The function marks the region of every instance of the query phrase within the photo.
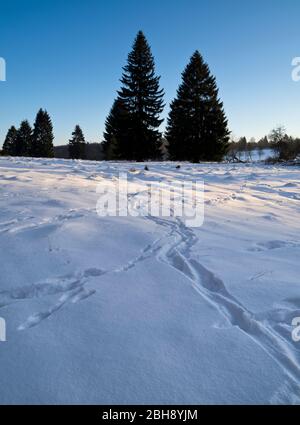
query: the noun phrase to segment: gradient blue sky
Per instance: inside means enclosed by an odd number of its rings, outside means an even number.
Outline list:
[[[300,56],[300,0],[294,0],[132,0],[85,0],[4,0],[0,0],[0,56],[7,61],[7,82],[0,82],[0,146],[9,126],[27,118],[32,122],[38,109],[42,107],[48,110],[53,120],[56,146],[67,142],[76,123],[80,124],[89,142],[101,141],[105,119],[118,89],[121,72],[137,31],[142,28],[151,46],[156,62],[156,68],[161,77],[161,84],[165,91],[166,108],[163,116],[167,115],[169,102],[175,95],[182,71],[194,50],[199,49],[216,77],[231,130],[235,136],[261,137],[277,124],[284,124],[290,134],[300,136],[300,84],[291,80],[291,62],[293,57]]]

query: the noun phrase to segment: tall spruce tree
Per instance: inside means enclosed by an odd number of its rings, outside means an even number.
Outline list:
[[[11,126],[7,133],[3,146],[3,154],[9,156],[14,156],[16,151],[16,144],[18,132],[16,128],[13,126]]]
[[[40,109],[37,114],[35,120],[32,141],[32,146],[31,155],[35,157],[48,157],[50,158],[54,156],[53,140],[54,140],[52,123],[49,115],[46,110]]]
[[[127,111],[124,106],[122,101],[120,99],[116,99],[106,120],[105,124],[104,141],[102,142],[103,152],[106,160],[121,159],[127,157],[128,144],[130,141],[128,133],[128,119],[129,117]]]
[[[166,132],[170,159],[175,160],[186,160],[194,162],[205,161],[218,161],[222,159],[228,148],[229,132],[222,102],[218,99],[218,91],[215,78],[210,73],[209,67],[204,61],[200,53],[197,50],[192,56],[189,63],[182,74],[182,82],[179,87],[177,93],[177,97],[171,102]]]
[[[14,155],[17,156],[29,156],[31,151],[32,137],[32,129],[28,121],[24,120],[25,121],[22,121],[18,130],[17,129],[17,134],[15,144],[15,150]]]
[[[111,112],[107,120],[107,125],[104,137],[107,144],[112,143],[116,144],[113,150],[118,151],[119,159],[138,160],[155,159],[161,156],[160,148],[161,144],[161,134],[158,129],[162,122],[160,115],[163,110],[163,91],[159,86],[160,77],[155,75],[155,66],[150,47],[142,31],[139,31],[133,45],[133,50],[129,53],[127,64],[123,69],[123,73],[121,81],[122,86],[118,94],[117,103],[115,103]],[[121,115],[123,119],[119,119]],[[106,148],[109,151],[108,145]]]
[[[72,139],[69,140],[69,146],[68,144],[69,150],[69,157],[73,159],[85,159],[85,146],[86,148],[85,139],[83,133],[79,125],[76,125],[74,130],[72,134]]]

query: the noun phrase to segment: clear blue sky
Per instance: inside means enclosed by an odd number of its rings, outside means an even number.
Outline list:
[[[291,80],[291,62],[293,57],[300,56],[300,0],[294,0],[123,0],[8,0],[0,0],[0,56],[7,61],[7,82],[0,82],[0,146],[9,126],[27,118],[32,122],[38,109],[42,107],[47,109],[52,117],[55,133],[55,144],[62,144],[67,142],[76,123],[80,124],[88,141],[101,141],[105,118],[110,108],[118,88],[121,72],[137,31],[142,28],[151,45],[162,86],[165,90],[166,116],[169,102],[175,95],[182,71],[194,50],[199,49],[216,77],[231,129],[235,136],[261,137],[277,124],[284,124],[290,134],[300,136],[300,84]]]

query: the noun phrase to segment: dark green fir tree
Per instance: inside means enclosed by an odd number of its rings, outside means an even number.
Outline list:
[[[204,61],[200,53],[196,51],[191,58],[189,63],[182,74],[182,82],[179,87],[177,93],[177,97],[171,102],[166,132],[166,136],[168,143],[169,157],[173,160],[185,160],[194,162],[205,161],[221,161],[228,148],[229,133],[227,125],[227,120],[223,109],[223,105],[218,96],[218,90],[215,79],[210,73],[209,67]]]
[[[104,140],[102,144],[104,156],[106,160],[121,159],[126,157],[130,142],[128,131],[128,125],[129,119],[127,111],[120,99],[116,99],[106,120],[105,125]]]
[[[161,155],[161,135],[159,128],[163,120],[159,118],[163,108],[163,91],[159,86],[160,77],[156,76],[154,60],[150,47],[143,33],[140,31],[135,39],[132,50],[129,54],[127,64],[123,69],[123,73],[121,81],[122,86],[118,94],[117,103],[115,103],[109,117],[107,118],[106,134],[104,134],[105,142],[109,143],[113,142],[115,146],[111,150],[118,152],[119,159],[136,160],[158,159]],[[122,115],[122,119],[115,119],[114,115]],[[106,146],[107,152],[111,149]],[[121,104],[121,109],[117,110],[120,106]]]
[[[16,140],[15,145],[15,151],[14,155],[17,156],[29,156],[31,151],[32,141],[32,129],[28,121],[26,120],[25,120],[21,122],[20,127],[17,132]]]
[[[14,126],[11,126],[7,133],[3,146],[3,154],[9,156],[14,156],[16,153],[16,144],[18,131],[17,130]]]
[[[72,159],[85,159],[85,149],[86,147],[85,138],[81,129],[79,125],[76,125],[74,130],[72,134],[72,138],[69,141],[69,146],[68,144],[69,150],[69,157]]]
[[[31,155],[35,157],[45,157],[52,158],[54,155],[53,140],[54,140],[52,123],[49,115],[46,110],[40,109],[37,114],[35,120],[32,141],[32,146]]]

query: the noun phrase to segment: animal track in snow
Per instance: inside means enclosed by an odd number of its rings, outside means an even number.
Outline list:
[[[191,228],[188,228],[179,220],[173,222],[161,219],[148,217],[157,223],[170,228],[172,231],[173,236],[169,237],[162,243],[157,255],[159,260],[174,268],[187,277],[196,291],[208,302],[220,312],[231,325],[237,327],[249,337],[277,362],[290,379],[292,384],[298,384],[300,377],[300,362],[296,355],[295,348],[291,341],[290,330],[287,325],[289,321],[295,314],[300,316],[300,310],[274,310],[266,313],[254,314],[250,311],[239,301],[229,293],[223,281],[197,261],[191,257],[191,249],[198,240]]]
[[[81,292],[81,288],[79,288],[74,291],[73,291],[69,294],[64,294],[59,300],[59,301],[47,310],[43,312],[36,313],[28,317],[28,319],[18,327],[18,330],[22,331],[37,325],[44,320],[60,309],[68,300],[71,300]]]
[[[273,250],[285,248],[296,248],[300,246],[299,242],[293,241],[272,240],[271,241],[261,242],[257,243],[254,247],[247,249],[250,251],[258,251]]]

